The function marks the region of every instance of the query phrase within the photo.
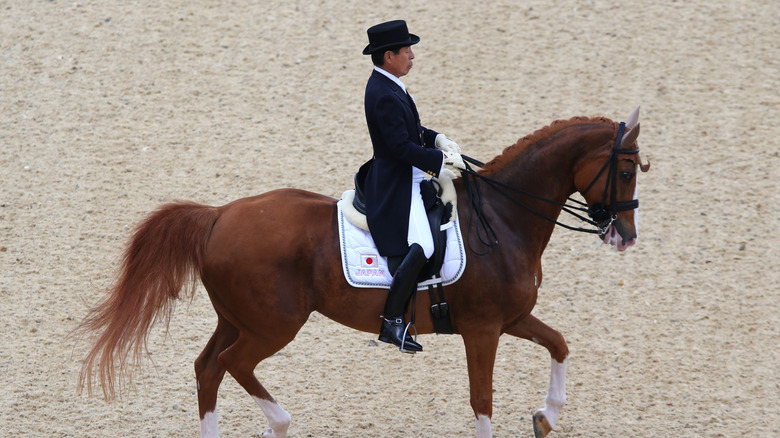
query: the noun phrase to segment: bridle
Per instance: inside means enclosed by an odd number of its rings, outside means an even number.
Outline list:
[[[638,208],[638,199],[621,202],[616,202],[617,183],[617,166],[620,154],[631,155],[639,154],[640,149],[626,150],[619,149],[625,132],[625,122],[620,122],[618,132],[615,143],[608,161],[604,164],[592,181],[582,193],[587,193],[607,168],[609,168],[607,176],[608,184],[606,184],[602,197],[602,202],[588,207],[587,212],[593,223],[597,226],[599,235],[605,235],[609,227],[617,218],[617,213]],[[607,193],[610,192],[610,202],[607,204]]]
[[[619,212],[638,208],[638,200],[634,199],[630,201],[616,202],[618,167],[619,155],[634,155],[639,153],[639,148],[631,150],[619,149],[625,132],[625,122],[620,122],[614,145],[608,159],[587,187],[582,193],[586,193],[590,190],[605,171],[607,171],[607,178],[601,202],[591,205],[569,197],[567,202],[561,202],[540,196],[512,186],[481,174],[474,170],[469,163],[473,164],[479,167],[484,167],[484,163],[462,154],[466,168],[461,171],[465,187],[472,204],[472,210],[476,215],[478,222],[476,230],[480,242],[488,248],[498,245],[498,239],[482,209],[481,191],[478,181],[483,181],[508,199],[535,215],[566,229],[603,236],[616,219]],[[547,216],[512,196],[509,192],[513,192],[552,204],[561,206],[562,210],[588,224],[597,228],[596,229],[576,227],[565,224],[553,218]],[[472,216],[469,216],[469,229],[471,229]],[[582,215],[577,211],[588,214],[588,219]],[[481,254],[487,253],[478,253],[471,248],[474,253]]]

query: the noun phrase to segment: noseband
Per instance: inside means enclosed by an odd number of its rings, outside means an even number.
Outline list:
[[[599,235],[606,234],[609,227],[617,218],[617,213],[623,211],[632,210],[638,208],[638,200],[634,199],[630,201],[616,202],[617,182],[617,166],[620,154],[631,155],[639,154],[640,148],[632,150],[623,150],[619,149],[625,132],[625,122],[620,122],[617,136],[609,159],[602,167],[598,173],[587,187],[582,193],[587,193],[608,167],[607,181],[609,182],[605,186],[601,202],[587,207],[587,214],[598,228]],[[607,196],[609,192],[611,198],[607,204]]]

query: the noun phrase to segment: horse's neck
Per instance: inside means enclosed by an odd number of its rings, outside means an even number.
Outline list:
[[[496,203],[507,226],[513,228],[514,232],[522,235],[522,240],[537,248],[540,254],[546,246],[556,224],[547,219],[557,220],[562,209],[560,204],[564,202],[575,192],[574,173],[578,162],[594,148],[608,142],[613,129],[612,124],[595,123],[568,126],[524,147],[512,160],[493,173],[492,177],[511,187],[555,202],[548,202],[525,195],[505,190],[508,195],[519,203],[499,194],[492,195],[491,201]],[[518,204],[524,204],[547,218],[543,218]]]

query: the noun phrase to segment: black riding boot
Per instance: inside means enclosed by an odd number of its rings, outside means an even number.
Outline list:
[[[406,326],[404,314],[408,302],[418,283],[417,278],[427,259],[421,246],[413,243],[394,275],[386,303],[383,318],[383,322],[378,339],[384,342],[391,343],[399,347],[400,351],[412,353],[418,351],[422,351],[422,346],[413,340],[406,330]]]

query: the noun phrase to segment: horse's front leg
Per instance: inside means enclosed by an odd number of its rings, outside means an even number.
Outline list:
[[[492,379],[498,341],[500,331],[493,332],[484,330],[480,332],[465,330],[463,336],[467,359],[470,390],[470,402],[476,417],[476,438],[492,438],[492,433],[491,419],[492,415]]]
[[[530,314],[508,328],[504,331],[508,334],[533,341],[547,348],[551,356],[551,371],[548,391],[545,401],[545,407],[537,411],[533,417],[533,423],[536,438],[544,438],[554,428],[566,399],[565,385],[566,375],[566,359],[569,352],[565,341],[562,335]]]

